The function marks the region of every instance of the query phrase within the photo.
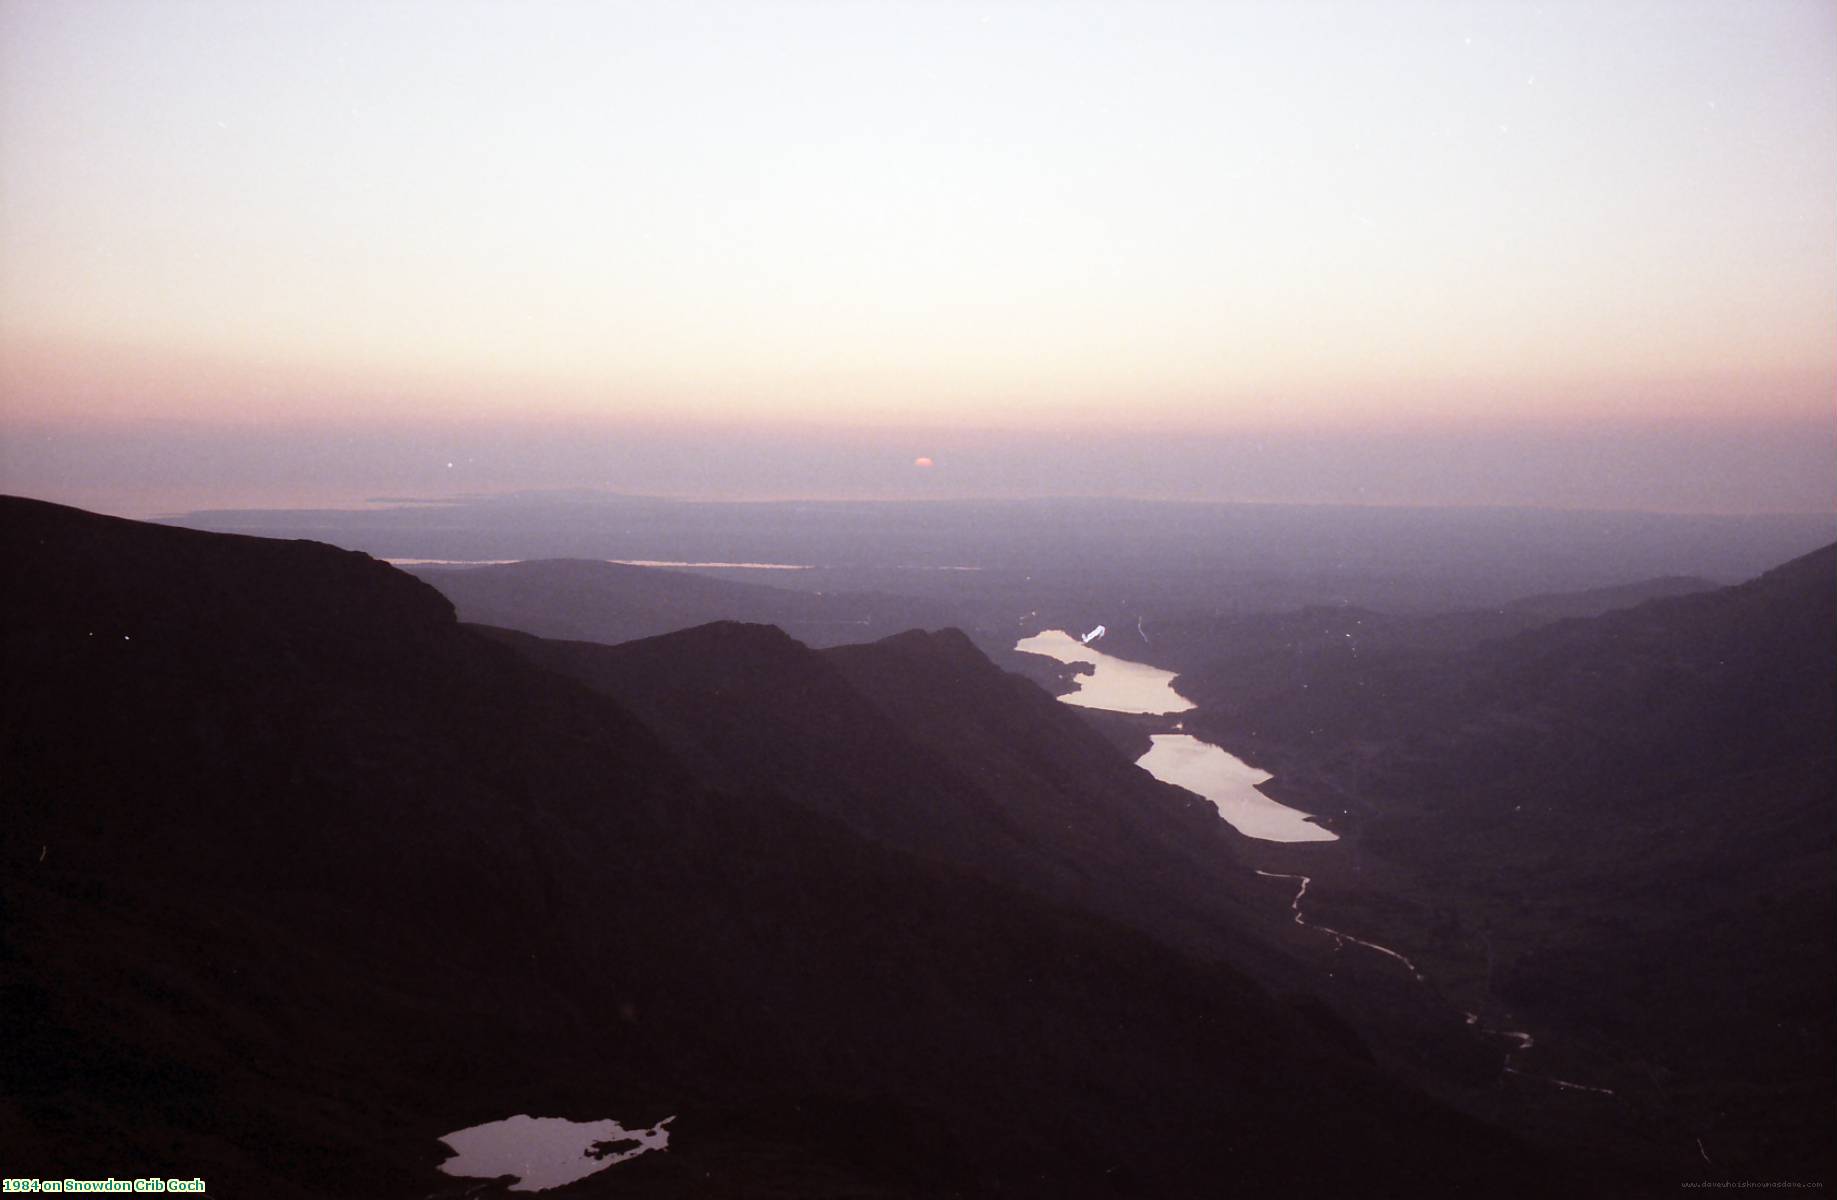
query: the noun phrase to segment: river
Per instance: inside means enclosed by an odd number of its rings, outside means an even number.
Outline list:
[[[1273,777],[1216,746],[1181,732],[1151,734],[1151,750],[1136,761],[1158,779],[1195,792],[1214,803],[1222,818],[1247,837],[1287,843],[1338,840],[1334,833],[1314,823],[1309,815],[1272,801],[1255,787]],[[1060,698],[1065,702],[1088,708],[1136,714],[1171,715],[1189,711],[1195,706],[1173,688],[1174,673],[1107,655],[1059,629],[1017,641],[1016,651],[1039,654],[1067,663],[1089,663],[1094,671],[1077,677],[1078,689]],[[1312,880],[1307,876],[1258,869],[1255,874],[1299,884],[1290,905],[1295,924],[1332,938],[1337,946],[1355,945],[1395,961],[1420,985],[1430,982],[1414,961],[1394,949],[1306,919],[1301,906]],[[1502,1075],[1516,1076],[1565,1090],[1614,1097],[1614,1089],[1526,1072],[1519,1065],[1520,1056],[1531,1050],[1535,1040],[1529,1032],[1485,1027],[1476,1013],[1464,1013],[1466,1024],[1482,1034],[1511,1044],[1502,1064]],[[1698,1149],[1707,1164],[1710,1160],[1699,1139]]]

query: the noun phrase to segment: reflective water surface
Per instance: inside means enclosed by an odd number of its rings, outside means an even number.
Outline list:
[[[668,1148],[670,1116],[652,1127],[628,1130],[617,1121],[576,1122],[562,1118],[542,1118],[520,1115],[448,1133],[440,1139],[456,1153],[438,1166],[445,1174],[476,1178],[519,1177],[511,1191],[541,1191],[572,1182],[649,1151]]]
[[[1223,818],[1245,836],[1279,842],[1337,841],[1337,835],[1310,820],[1309,815],[1276,802],[1257,790],[1256,785],[1273,776],[1242,761],[1219,747],[1185,734],[1159,734],[1151,736],[1151,750],[1136,762],[1155,777],[1197,793],[1213,803]]]
[[[1221,817],[1246,836],[1278,842],[1334,841],[1338,835],[1311,821],[1308,815],[1272,800],[1254,786],[1273,777],[1219,748],[1186,734],[1154,734],[1149,752],[1137,760],[1137,764],[1159,779],[1197,793],[1216,805]],[[1189,711],[1195,706],[1172,688],[1174,673],[1107,655],[1062,630],[1049,630],[1015,643],[1017,651],[1044,655],[1065,663],[1091,663],[1095,673],[1079,677],[1079,690],[1059,698],[1069,704],[1117,712],[1160,715]]]
[[[1186,712],[1195,706],[1172,688],[1174,673],[1108,655],[1061,630],[1050,630],[1019,641],[1014,648],[1018,651],[1043,655],[1065,663],[1092,663],[1095,673],[1078,676],[1078,690],[1060,698],[1069,704],[1124,713],[1158,714]]]

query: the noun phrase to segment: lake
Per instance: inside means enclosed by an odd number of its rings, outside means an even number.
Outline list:
[[[1337,834],[1309,820],[1309,815],[1270,799],[1255,787],[1273,776],[1240,760],[1219,747],[1183,733],[1152,734],[1151,749],[1136,762],[1156,778],[1196,793],[1214,804],[1222,818],[1247,837],[1293,843],[1337,840]],[[1015,643],[1016,651],[1039,654],[1065,663],[1091,663],[1094,673],[1078,676],[1079,689],[1059,698],[1066,703],[1089,708],[1133,714],[1164,715],[1189,711],[1195,706],[1172,687],[1174,673],[1105,654],[1062,630],[1049,630]]]
[[[1165,714],[1189,711],[1195,706],[1171,687],[1175,673],[1107,655],[1061,630],[1050,630],[1017,642],[1016,651],[1042,655],[1066,663],[1086,663],[1094,666],[1093,674],[1077,676],[1078,690],[1061,697],[1066,703],[1103,710],[1140,714]]]
[[[1255,787],[1273,776],[1246,763],[1217,746],[1185,734],[1152,734],[1150,751],[1136,763],[1160,780],[1191,790],[1212,802],[1226,821],[1248,837],[1287,843],[1339,840],[1333,832],[1311,821],[1308,814],[1273,801]]]

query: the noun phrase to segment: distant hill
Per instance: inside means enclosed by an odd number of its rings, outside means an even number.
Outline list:
[[[199,1174],[226,1196],[497,1195],[504,1187],[437,1175],[438,1134],[519,1113],[650,1123],[674,1113],[670,1151],[622,1164],[572,1194],[841,1196],[1209,1194],[1219,1186],[1300,1194],[1615,1191],[1613,1177],[1581,1175],[1390,1080],[1352,1045],[1225,962],[1200,960],[1108,918],[861,833],[771,784],[734,778],[680,750],[694,713],[664,697],[651,703],[656,732],[627,706],[460,624],[434,590],[367,557],[322,546],[163,529],[7,498],[0,501],[5,685],[0,711],[8,805],[0,922],[0,1073],[7,1081],[0,1153],[16,1175]],[[838,673],[872,672],[915,713],[940,704],[923,669],[890,683],[870,658],[906,656],[988,675],[948,642],[868,648]],[[780,639],[692,630],[681,677],[721,670],[721,638],[805,672],[808,653]],[[1019,780],[1019,761],[966,741],[954,775]],[[1016,684],[978,689],[993,718]],[[1116,772],[1091,740],[1087,768]]]
[[[699,502],[582,491],[457,498],[351,511],[250,510],[191,513],[173,522],[218,531],[313,538],[387,557],[464,560],[575,559],[808,564],[812,570],[776,573],[766,582],[786,588],[928,597],[956,610],[943,624],[961,625],[986,650],[1033,613],[1050,625],[1107,623],[1114,631],[1186,614],[1263,612],[1342,603],[1392,613],[1429,613],[1498,606],[1533,593],[1613,587],[1643,579],[1689,575],[1729,584],[1837,538],[1837,521],[1829,514],[1728,517],[1525,509],[1446,509],[1157,502],[1115,499],[976,500],[911,502]],[[763,619],[737,610],[710,619]]]
[[[1336,914],[1440,956],[1443,973],[1486,973],[1469,1003],[1501,1003],[1595,1047],[1653,1107],[1685,1125],[1725,1168],[1811,1178],[1830,1167],[1837,987],[1837,547],[1826,547],[1735,587],[1679,595],[1433,655],[1355,655],[1352,650],[1271,648],[1263,672],[1232,676],[1224,660],[1179,682],[1202,706],[1189,723],[1278,773],[1293,789],[1352,806],[1357,850],[1408,870],[1413,883],[1381,894],[1351,878],[1328,877],[1314,893],[1324,920]]]
[[[1582,591],[1538,594],[1485,607],[1436,612],[1382,611],[1350,604],[1246,612],[1229,610],[1166,616],[1152,622],[1152,631],[1132,638],[1127,632],[1109,643],[1112,652],[1189,675],[1186,686],[1208,691],[1216,700],[1235,699],[1254,704],[1261,688],[1287,689],[1300,670],[1314,687],[1314,676],[1355,676],[1399,658],[1432,659],[1434,655],[1463,652],[1489,640],[1509,637],[1562,619],[1595,616],[1650,600],[1710,590],[1719,585],[1703,578],[1672,576]]]
[[[585,560],[544,560],[470,567],[414,565],[406,570],[436,587],[454,603],[462,621],[522,630],[546,637],[616,643],[673,632],[718,620],[776,625],[807,645],[822,646],[873,640],[911,627],[952,625],[954,614],[947,604],[876,592],[808,592],[727,580],[689,572]]]

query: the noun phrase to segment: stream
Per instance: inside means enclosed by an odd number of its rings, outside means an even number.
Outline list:
[[[1214,803],[1223,819],[1248,837],[1284,843],[1337,840],[1337,835],[1317,824],[1307,814],[1275,802],[1257,790],[1255,785],[1273,778],[1215,746],[1183,733],[1151,735],[1151,750],[1136,762],[1157,778],[1198,793]],[[1082,707],[1134,714],[1170,715],[1190,711],[1195,706],[1172,687],[1175,673],[1108,655],[1062,630],[1049,630],[1016,642],[1016,651],[1043,655],[1061,662],[1091,665],[1092,673],[1078,677],[1076,690],[1059,698],[1064,702]],[[1312,880],[1306,875],[1257,870],[1259,876],[1287,880],[1299,884],[1290,905],[1295,925],[1332,937],[1338,949],[1353,944],[1397,962],[1418,983],[1428,987],[1430,981],[1410,958],[1394,949],[1307,920],[1301,906]],[[1526,1072],[1517,1065],[1518,1056],[1531,1050],[1536,1041],[1528,1031],[1493,1029],[1482,1024],[1479,1013],[1465,1012],[1465,1023],[1484,1036],[1499,1038],[1512,1044],[1502,1060],[1501,1079],[1509,1075],[1567,1090],[1614,1096],[1612,1089]]]
[[[1616,1094],[1612,1089],[1526,1072],[1515,1065],[1517,1056],[1532,1049],[1535,1044],[1534,1036],[1527,1031],[1495,1029],[1482,1025],[1480,1014],[1464,1011],[1465,1024],[1483,1035],[1504,1039],[1512,1043],[1512,1048],[1506,1052],[1502,1067],[1502,1075],[1511,1075],[1563,1089],[1612,1096]],[[1388,947],[1307,920],[1300,906],[1311,883],[1310,876],[1273,872],[1257,869],[1256,874],[1264,877],[1298,881],[1299,885],[1290,905],[1296,925],[1332,936],[1340,949],[1348,943],[1366,948],[1399,962],[1419,984],[1428,985],[1430,981],[1408,957]]]

